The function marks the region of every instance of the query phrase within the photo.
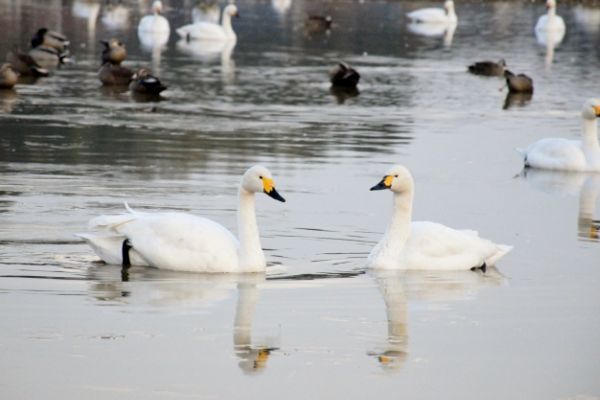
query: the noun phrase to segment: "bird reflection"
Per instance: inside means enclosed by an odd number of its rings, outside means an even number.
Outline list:
[[[94,0],[77,0],[73,2],[71,12],[75,17],[87,20],[87,49],[90,54],[95,53],[96,35],[96,24],[101,6]]]
[[[512,107],[523,107],[528,105],[533,97],[533,93],[529,93],[515,92],[508,91],[502,108],[506,110]]]
[[[274,10],[279,14],[281,15],[286,13],[290,8],[292,4],[292,0],[271,0],[271,5]]]
[[[481,290],[488,287],[496,287],[501,285],[505,280],[504,276],[494,267],[489,267],[485,273],[469,271],[409,271],[387,270],[373,270],[369,272],[374,278],[385,303],[388,326],[386,345],[381,349],[367,353],[376,358],[383,369],[387,371],[399,371],[408,358],[409,333],[408,328],[408,301],[446,302],[462,300],[472,298]]]
[[[177,42],[176,46],[178,50],[199,60],[206,63],[213,62],[220,59],[221,67],[221,74],[224,83],[232,83],[235,79],[235,62],[232,58],[232,54],[235,47],[236,43],[231,41],[208,41],[198,40],[188,41],[182,39]]]
[[[562,31],[549,30],[541,31],[536,30],[535,33],[537,42],[546,48],[545,59],[545,63],[546,69],[550,68],[553,62],[555,49],[562,41],[566,32]]]
[[[87,280],[91,282],[89,293],[99,302],[146,308],[150,307],[153,312],[162,309],[177,309],[206,307],[230,297],[235,286],[237,288],[238,296],[233,324],[233,350],[238,358],[238,366],[244,373],[253,374],[264,370],[272,352],[278,348],[272,345],[273,340],[269,338],[262,340],[263,344],[257,344],[252,335],[252,326],[259,297],[259,285],[265,281],[265,275],[260,273],[248,274],[199,274],[168,271],[144,267],[126,267],[120,268],[99,263],[89,269]]]
[[[445,24],[435,23],[419,23],[413,22],[408,24],[408,30],[412,33],[422,36],[429,37],[443,37],[443,43],[444,47],[451,47],[454,35],[457,25],[456,23],[449,23]]]
[[[593,218],[600,193],[600,176],[597,174],[590,174],[573,172],[553,171],[530,169],[524,169],[519,176],[525,179],[531,186],[540,191],[551,194],[570,195],[579,197],[579,205],[577,223],[578,237],[582,240],[600,242],[600,219]]]
[[[347,100],[354,97],[358,96],[360,93],[357,87],[350,87],[330,86],[330,92],[335,98],[338,104],[343,104]]]

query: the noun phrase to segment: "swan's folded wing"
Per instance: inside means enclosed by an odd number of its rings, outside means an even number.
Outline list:
[[[583,169],[586,164],[585,156],[581,148],[581,142],[577,141],[560,138],[546,138],[538,141],[529,146],[526,150],[526,163],[530,166],[538,168],[551,169],[559,169],[574,170]]]
[[[205,22],[197,22],[197,23],[186,25],[181,27],[176,30],[180,37],[201,40],[218,40],[226,38],[225,32],[221,26],[216,24]]]

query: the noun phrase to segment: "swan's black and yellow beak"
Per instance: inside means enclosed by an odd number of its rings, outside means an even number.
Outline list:
[[[595,113],[596,117],[600,117],[600,105],[595,105],[593,106]]]
[[[263,185],[263,189],[264,193],[276,200],[283,202],[287,201],[276,191],[273,180],[269,178],[262,178]]]
[[[391,175],[387,175],[383,177],[383,178],[378,184],[370,188],[371,191],[378,190],[390,189],[392,184],[393,176]]]

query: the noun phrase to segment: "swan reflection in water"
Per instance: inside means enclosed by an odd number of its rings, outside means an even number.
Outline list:
[[[443,37],[443,43],[444,47],[451,47],[454,35],[457,25],[456,23],[434,23],[412,22],[408,24],[408,29],[411,33],[427,37]]]
[[[584,173],[541,170],[528,168],[523,170],[519,176],[525,179],[529,185],[540,191],[554,195],[558,194],[561,195],[578,196],[579,200],[578,205],[578,210],[577,227],[579,239],[586,241],[600,241],[600,220],[594,217],[596,206],[600,193],[600,175],[592,173]]]
[[[409,353],[408,302],[418,301],[423,302],[447,302],[473,299],[479,291],[485,288],[501,286],[505,281],[504,276],[494,267],[489,267],[485,273],[470,271],[432,271],[406,270],[402,271],[394,270],[373,270],[369,272],[375,280],[385,303],[387,322],[387,339],[385,345],[376,350],[369,352],[368,355],[375,357],[383,369],[387,371],[398,371],[406,361]]]
[[[261,341],[267,344],[256,344],[252,336],[252,326],[256,307],[259,297],[259,285],[265,283],[265,275],[260,273],[246,274],[202,274],[166,271],[145,267],[120,268],[120,277],[118,273],[119,269],[103,264],[98,267],[91,267],[88,278],[93,281],[89,292],[99,302],[117,304],[144,308],[152,312],[175,309],[179,312],[205,308],[230,298],[236,288],[238,295],[233,325],[233,350],[238,359],[238,365],[246,374],[254,374],[265,369],[271,352],[279,348],[274,343],[280,339],[268,337]]]
[[[235,62],[232,58],[232,54],[236,44],[236,41],[219,41],[197,40],[188,41],[183,38],[177,42],[176,46],[179,51],[205,63],[211,63],[220,60],[221,66],[221,72],[223,83],[232,83],[235,78]]]

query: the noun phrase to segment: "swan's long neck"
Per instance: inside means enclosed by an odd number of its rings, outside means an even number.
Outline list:
[[[237,38],[235,33],[232,27],[231,21],[231,17],[228,13],[224,13],[222,19],[222,26],[224,30],[227,37],[234,40]]]
[[[238,226],[238,233],[240,245],[239,252],[239,264],[242,272],[263,271],[266,265],[264,254],[261,246],[258,227],[256,219],[255,202],[255,198],[254,194],[249,192],[243,188],[240,188],[239,193]]]
[[[452,5],[448,7],[446,14],[450,22],[454,22],[457,21],[457,16],[453,5]]]
[[[582,147],[587,160],[591,164],[595,167],[600,166],[600,146],[598,141],[597,130],[597,126],[596,119],[583,118],[583,126]]]
[[[556,14],[556,7],[554,6],[552,6],[548,8],[547,16],[549,21],[555,18]]]
[[[393,212],[391,221],[383,237],[376,247],[375,252],[372,256],[371,264],[376,267],[395,267],[390,263],[398,262],[402,250],[410,234],[412,210],[413,190],[412,189],[399,193],[394,193],[393,208]]]

